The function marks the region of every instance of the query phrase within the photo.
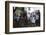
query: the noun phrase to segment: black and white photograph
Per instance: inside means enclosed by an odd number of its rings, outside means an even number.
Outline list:
[[[37,9],[39,8],[33,7],[13,7],[13,28],[20,27],[38,27],[36,26],[40,27],[40,10]]]
[[[11,33],[20,33],[33,32],[44,32],[45,30],[45,4],[44,3],[40,3],[28,2],[22,2],[10,1],[6,1],[5,4],[5,30],[6,28],[5,32],[10,34]]]

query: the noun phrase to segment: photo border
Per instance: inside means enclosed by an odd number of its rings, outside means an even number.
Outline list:
[[[45,30],[45,3],[41,3],[31,2],[26,2],[14,1],[5,1],[5,34],[11,34],[22,33],[28,33],[32,32],[30,33],[35,32],[44,32]],[[27,4],[34,4],[39,5],[43,5],[43,27],[44,25],[43,30],[35,31],[30,31],[18,32],[9,32],[9,3],[16,3]]]

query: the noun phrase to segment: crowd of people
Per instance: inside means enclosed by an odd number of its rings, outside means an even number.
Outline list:
[[[39,10],[35,10],[35,11],[30,13],[30,12],[27,12],[27,10],[24,10],[24,7],[16,7],[14,8],[13,6],[13,25],[14,29],[16,27],[31,27],[40,26],[40,11]],[[28,11],[31,11],[31,8],[27,8],[30,10]]]

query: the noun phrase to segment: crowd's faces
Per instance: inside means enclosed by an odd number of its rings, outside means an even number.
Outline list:
[[[25,12],[27,13],[26,17],[27,15],[27,20],[29,20],[33,23],[35,23],[35,21],[39,19],[39,15],[37,14],[38,12],[38,10],[35,10],[32,8],[27,7],[29,8],[25,8]],[[19,20],[20,17],[19,16],[23,17],[21,16],[21,12],[23,15],[23,11],[20,9],[16,9],[15,14],[17,15],[13,17],[18,20]],[[19,17],[16,17],[17,16]]]

